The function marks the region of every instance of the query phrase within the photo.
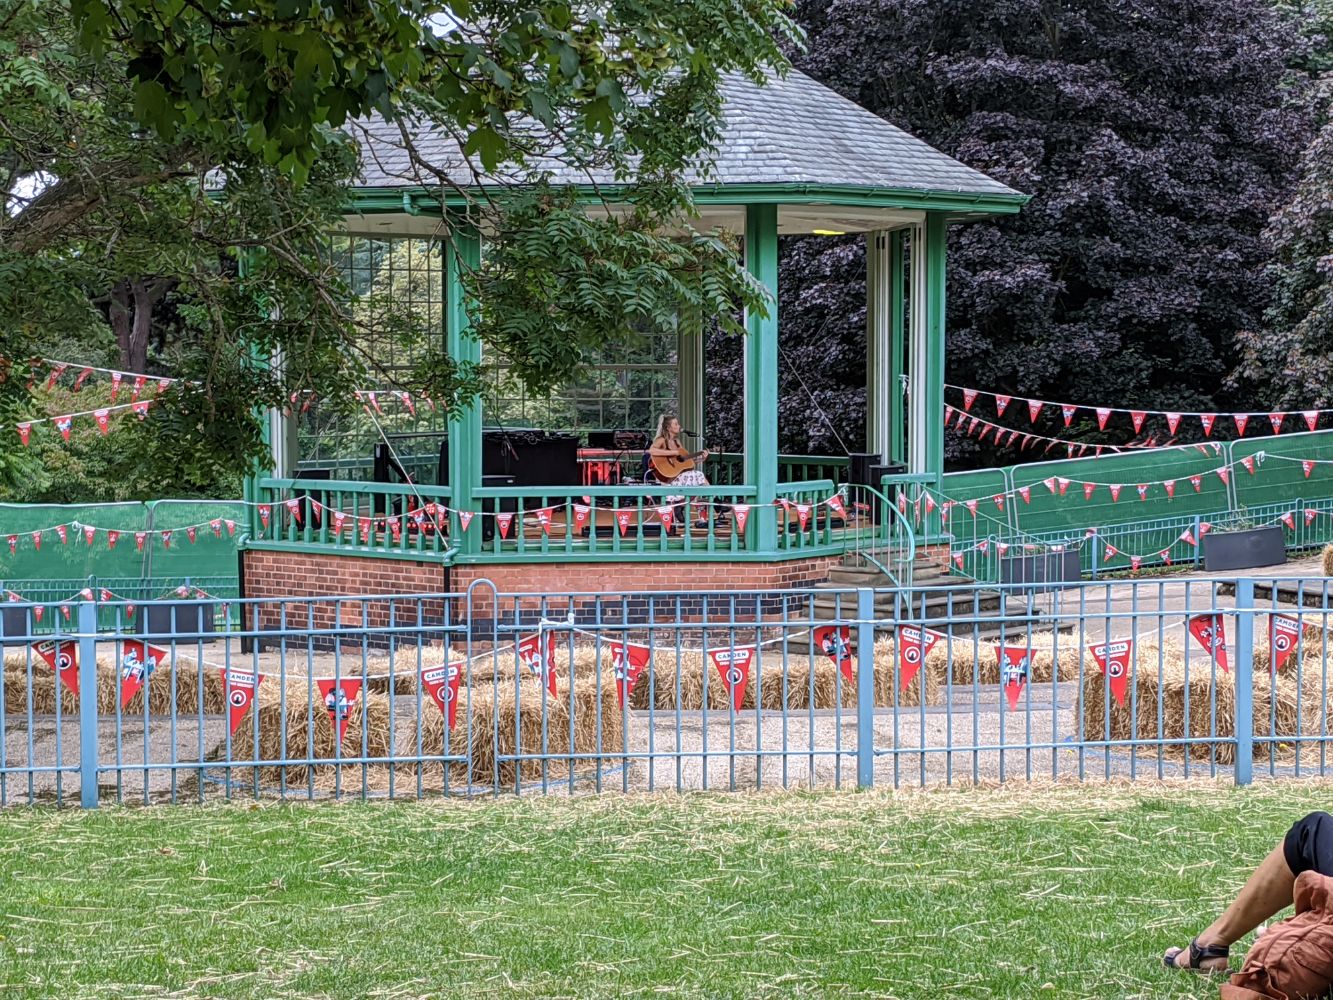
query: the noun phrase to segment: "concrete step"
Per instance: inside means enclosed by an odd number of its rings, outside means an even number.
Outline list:
[[[910,608],[904,600],[898,600],[893,593],[878,593],[875,598],[874,606],[876,618],[890,618],[906,611],[914,617],[943,618],[947,616],[970,617],[1000,614],[1002,601],[999,592],[970,590],[958,591],[936,590],[914,592]],[[853,613],[856,606],[856,591],[833,587],[825,587],[813,599],[813,612],[816,617],[836,617],[840,612],[845,617]]]

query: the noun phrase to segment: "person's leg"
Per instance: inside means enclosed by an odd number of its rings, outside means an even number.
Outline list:
[[[1327,813],[1316,811],[1295,823],[1284,839],[1264,860],[1247,881],[1235,900],[1226,909],[1221,916],[1200,933],[1193,943],[1199,949],[1226,949],[1264,921],[1291,904],[1293,884],[1297,875],[1306,870],[1314,870],[1324,874],[1333,872],[1333,818]],[[1227,957],[1204,957],[1193,966],[1189,948],[1168,951],[1167,962],[1179,968],[1195,967],[1207,971],[1219,971],[1227,968]]]

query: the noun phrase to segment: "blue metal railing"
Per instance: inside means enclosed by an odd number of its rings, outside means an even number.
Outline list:
[[[127,601],[78,601],[69,620],[59,614],[36,629],[35,603],[6,603],[0,694],[0,804],[204,801],[214,799],[412,798],[584,791],[944,784],[1070,778],[1086,781],[1176,777],[1330,776],[1329,630],[1333,604],[1329,581],[1244,578],[1087,581],[1051,591],[1039,606],[1026,585],[827,588],[754,592],[502,593],[483,580],[461,593],[232,600],[236,613],[220,614],[216,597],[145,603],[130,616]]]

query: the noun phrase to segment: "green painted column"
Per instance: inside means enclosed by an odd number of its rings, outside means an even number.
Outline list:
[[[944,459],[944,436],[943,417],[946,352],[946,306],[947,222],[943,213],[927,213],[926,226],[925,299],[923,304],[925,311],[927,354],[924,367],[925,384],[912,389],[922,392],[926,447],[926,470],[934,475],[937,486],[942,482]]]
[[[746,206],[745,263],[748,271],[771,295],[766,316],[751,312],[746,317],[744,409],[744,481],[756,489],[748,528],[751,545],[758,551],[771,551],[777,548],[777,519],[774,505],[778,476],[778,260],[777,205],[766,204]]]
[[[459,217],[450,219],[450,238],[445,250],[446,292],[445,327],[447,350],[450,357],[459,362],[481,362],[481,342],[470,333],[471,322],[462,276],[480,266],[481,248],[480,233],[473,224]],[[457,509],[475,511],[480,509],[473,492],[481,485],[482,425],[481,399],[475,398],[465,402],[448,421],[448,474],[451,493],[450,506]],[[458,535],[458,522],[455,516],[450,523],[463,553],[479,552],[481,548],[481,518],[475,518],[465,533]]]
[[[906,463],[906,413],[903,388],[905,369],[905,289],[904,252],[906,231],[900,230],[889,234],[889,325],[890,329],[889,386],[888,428],[889,442],[888,457],[890,461]]]
[[[887,261],[889,235],[882,231],[873,231],[865,233],[866,266],[866,378],[865,451],[879,456],[882,462],[890,452],[889,417],[892,395],[889,372],[891,361],[889,306],[890,295]]]

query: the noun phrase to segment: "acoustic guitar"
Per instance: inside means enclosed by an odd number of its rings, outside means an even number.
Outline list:
[[[677,457],[650,456],[651,465],[659,478],[665,481],[673,479],[681,473],[695,468],[695,460],[707,453],[703,450],[691,453],[682,448]]]

